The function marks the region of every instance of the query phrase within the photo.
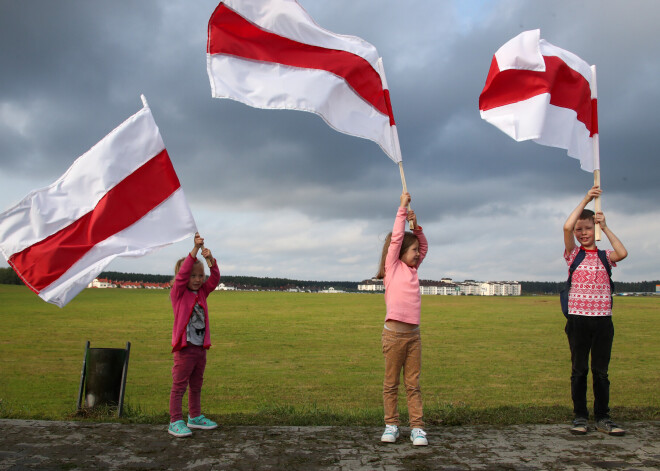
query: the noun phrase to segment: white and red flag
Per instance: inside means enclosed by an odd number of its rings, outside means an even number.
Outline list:
[[[595,69],[573,53],[559,48],[540,38],[540,29],[523,32],[503,45],[494,55],[485,85],[479,99],[481,117],[518,141],[531,139],[540,144],[566,149],[569,156],[579,159],[583,170],[591,172],[599,168],[598,147],[597,99]]]
[[[145,106],[76,160],[63,176],[49,186],[32,192],[15,206],[0,214],[0,249],[8,262],[25,283],[44,300],[62,307],[84,288],[116,257],[138,257],[188,237],[197,230],[184,194],[150,110],[143,98]]]
[[[382,62],[375,47],[358,37],[335,34],[320,27],[295,0],[225,0],[218,5],[208,23],[207,66],[213,97],[233,99],[256,108],[303,110],[318,114],[332,127],[341,132],[375,141],[395,163],[401,162],[400,149]]]

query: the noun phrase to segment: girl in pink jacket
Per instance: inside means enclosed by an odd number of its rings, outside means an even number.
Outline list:
[[[216,423],[201,415],[201,390],[206,362],[206,350],[211,346],[208,310],[206,298],[218,285],[220,278],[219,268],[209,249],[203,247],[204,239],[196,232],[194,240],[194,247],[189,255],[177,261],[175,268],[175,277],[170,294],[174,315],[172,338],[172,351],[174,355],[174,365],[172,371],[173,381],[170,398],[170,421],[168,433],[176,437],[184,437],[192,435],[191,429],[213,429],[217,427]],[[182,408],[182,398],[189,385],[189,413],[187,423],[183,421]],[[210,268],[210,277],[205,282],[204,266],[197,256],[200,249]]]
[[[401,371],[403,371],[411,431],[410,438],[414,446],[424,446],[428,444],[424,428],[421,392],[419,382],[421,366],[421,340],[419,327],[420,321],[421,297],[417,270],[427,253],[428,245],[421,226],[418,226],[415,213],[406,209],[411,199],[409,192],[403,192],[400,198],[400,206],[397,213],[392,233],[387,236],[384,245],[377,277],[383,279],[385,290],[386,316],[382,337],[382,347],[385,360],[385,373],[383,389],[383,397],[386,428],[381,438],[382,442],[395,442],[399,435],[398,393]],[[413,222],[413,232],[405,232],[406,220]]]

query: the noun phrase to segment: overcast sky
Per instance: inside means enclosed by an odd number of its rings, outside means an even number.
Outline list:
[[[0,0],[0,212],[10,208],[30,191],[50,184],[62,175],[73,161],[141,107],[140,93],[147,98],[202,235],[218,259],[222,274],[280,277],[308,280],[363,280],[375,274],[384,236],[391,230],[402,187],[398,168],[374,142],[338,133],[313,114],[293,111],[258,110],[230,100],[212,99],[206,68],[206,26],[217,0],[75,0]],[[350,0],[299,0],[319,25],[333,32],[358,36],[375,45],[383,58],[400,137],[405,173],[414,208],[429,240],[429,253],[419,272],[422,279],[559,280],[566,276],[561,225],[594,182],[564,150],[514,141],[479,117],[478,100],[495,50],[524,30],[541,28],[541,37],[597,66],[603,207],[609,225],[626,246],[630,255],[614,270],[615,281],[660,280],[660,164],[658,119],[660,63],[657,34],[660,4],[657,0],[568,0],[547,2],[523,0],[426,0],[417,2]],[[106,270],[171,274],[175,261],[192,248],[192,238],[140,259],[115,259]],[[599,247],[611,248],[605,237]]]

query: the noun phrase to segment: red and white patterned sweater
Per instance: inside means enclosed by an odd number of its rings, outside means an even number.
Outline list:
[[[611,292],[608,274],[599,257],[596,250],[585,250],[585,258],[576,269],[573,274],[568,301],[568,315],[594,316],[611,316]],[[571,253],[564,252],[564,256],[569,268],[581,248],[576,246]],[[607,259],[611,267],[617,266],[610,259],[611,250],[606,250]]]

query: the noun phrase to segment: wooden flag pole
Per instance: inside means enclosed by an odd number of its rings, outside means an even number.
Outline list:
[[[378,71],[381,78],[383,88],[386,93],[385,95],[390,114],[390,131],[392,139],[392,145],[395,155],[393,156],[388,153],[389,156],[397,163],[399,167],[403,190],[404,193],[407,192],[407,186],[403,169],[401,152],[397,128],[395,124],[389,101],[388,87],[386,79],[382,58],[379,58],[377,62]],[[413,221],[409,221],[409,227],[412,231],[414,227]],[[407,209],[411,210],[410,204],[408,204]]]
[[[594,173],[594,185],[600,187],[600,170],[595,168]],[[599,224],[595,224],[595,240],[600,242],[601,238],[601,229]],[[601,200],[599,195],[594,201],[594,206],[595,212],[601,211]],[[596,137],[598,136],[593,136]]]
[[[403,190],[404,193],[408,192],[407,191],[407,187],[403,168],[402,161],[399,161],[398,164],[400,172]],[[411,230],[415,227],[412,221],[409,221],[409,227]],[[408,210],[410,211],[411,209],[410,202],[408,205]]]
[[[146,98],[142,93],[140,96],[144,107],[148,109],[149,105]],[[205,259],[209,268],[211,268],[213,265],[213,261],[208,259]],[[202,245],[201,247],[202,251],[204,249],[204,245]]]
[[[596,126],[596,132],[592,138],[593,145],[594,175],[594,185],[600,187],[600,174],[599,151],[599,133],[597,125],[598,121],[597,112],[597,108],[593,113],[592,120],[595,120]],[[592,77],[592,81],[591,85],[592,93],[592,98],[597,98],[596,65],[591,65]],[[601,229],[599,224],[596,224],[595,229],[595,241],[601,241]],[[595,212],[601,211],[601,199],[599,195],[594,201],[594,206]]]

